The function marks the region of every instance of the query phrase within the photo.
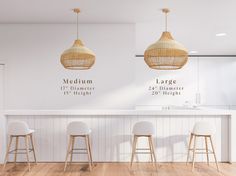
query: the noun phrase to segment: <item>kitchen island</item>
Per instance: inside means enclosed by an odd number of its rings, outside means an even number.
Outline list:
[[[216,133],[213,137],[215,145],[218,161],[227,162],[236,162],[236,152],[231,149],[236,149],[236,129],[231,127],[236,124],[236,113],[232,110],[208,109],[183,109],[181,110],[8,110],[4,112],[4,115],[1,119],[1,123],[7,123],[14,120],[22,120],[27,122],[31,128],[36,130],[35,134],[36,148],[39,162],[63,162],[65,158],[67,139],[66,128],[69,122],[74,121],[85,121],[92,130],[91,139],[94,161],[101,162],[125,162],[130,161],[132,134],[132,126],[138,121],[149,121],[153,123],[155,127],[154,143],[156,148],[157,160],[160,162],[184,162],[186,159],[187,148],[190,132],[195,122],[204,120],[215,124],[217,129]],[[1,142],[3,149],[1,153],[1,163],[6,146],[6,128],[1,128]],[[87,159],[86,156],[78,156],[74,160],[82,161]],[[204,161],[206,157],[201,155],[196,158],[199,161]],[[149,160],[148,156],[140,156],[139,160]],[[146,141],[140,141],[139,146],[143,146]],[[199,148],[205,144],[201,141],[199,141]],[[82,143],[77,143],[77,147],[85,145]]]

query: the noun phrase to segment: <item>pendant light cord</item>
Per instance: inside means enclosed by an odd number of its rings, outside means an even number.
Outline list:
[[[77,14],[77,41],[78,39],[78,12]]]
[[[161,10],[163,11],[161,12],[165,13],[165,30],[167,33],[167,27],[168,23],[167,16],[170,11],[169,9],[165,8]]]
[[[167,18],[167,13],[165,13],[165,30],[167,33],[167,21],[168,23]]]

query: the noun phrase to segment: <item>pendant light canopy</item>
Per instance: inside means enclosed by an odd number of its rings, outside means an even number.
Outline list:
[[[88,48],[83,45],[82,41],[78,39],[78,14],[80,13],[80,9],[76,9],[72,10],[77,14],[77,38],[74,42],[73,46],[70,48],[64,51],[62,55],[60,60],[62,65],[67,69],[79,70],[83,70],[90,69],[93,65],[95,62],[95,54]]]
[[[174,70],[182,68],[186,63],[188,59],[188,52],[186,48],[181,44],[179,42],[175,41],[171,35],[167,30],[167,14],[169,13],[169,9],[162,9],[162,12],[165,13],[166,21],[165,31],[157,42],[149,46],[146,50],[144,54],[144,59],[146,63],[150,68],[160,70]]]

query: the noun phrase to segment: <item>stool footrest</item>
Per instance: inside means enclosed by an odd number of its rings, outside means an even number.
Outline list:
[[[195,154],[207,154],[207,152],[195,152]],[[212,152],[208,152],[208,154],[215,154]]]
[[[89,154],[86,152],[76,152],[77,151],[89,151],[85,148],[75,148],[73,149],[68,153],[73,154]],[[75,152],[74,152],[74,151],[75,151]]]
[[[136,150],[152,150],[149,148],[136,148]]]
[[[82,152],[70,152],[70,154],[86,154],[88,153]]]
[[[151,154],[151,152],[135,152],[135,154]]]
[[[10,151],[7,153],[12,154],[26,154],[26,152],[17,152],[18,150],[22,151],[26,151],[26,149],[15,149]],[[32,152],[33,150],[34,149],[29,149],[29,152]]]
[[[195,150],[206,150],[205,148],[196,148]],[[190,150],[194,150],[193,148],[188,149]]]
[[[88,150],[85,148],[74,148],[71,150]]]
[[[213,151],[209,150],[207,151],[209,152],[201,152],[203,154],[207,154],[205,153],[212,154],[213,154]],[[206,151],[206,149],[200,149],[202,148],[198,149],[195,149],[196,150],[194,151]],[[194,149],[188,149],[193,152]],[[198,152],[194,152],[196,153],[200,153]]]

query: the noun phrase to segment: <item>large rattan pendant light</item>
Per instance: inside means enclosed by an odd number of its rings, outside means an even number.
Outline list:
[[[73,10],[77,15],[77,38],[74,43],[72,47],[64,51],[62,55],[60,60],[62,65],[67,69],[79,70],[83,70],[90,69],[93,65],[95,61],[95,54],[89,49],[83,45],[82,41],[78,39],[78,15],[80,11],[80,9],[75,9]]]
[[[162,12],[165,13],[165,20],[166,24],[165,27],[165,31],[157,42],[149,46],[146,50],[144,54],[144,59],[148,66],[153,69],[162,70],[174,70],[182,68],[186,63],[188,59],[188,52],[186,48],[181,44],[174,40],[171,35],[167,30],[167,14],[169,13],[169,9],[162,9]]]

